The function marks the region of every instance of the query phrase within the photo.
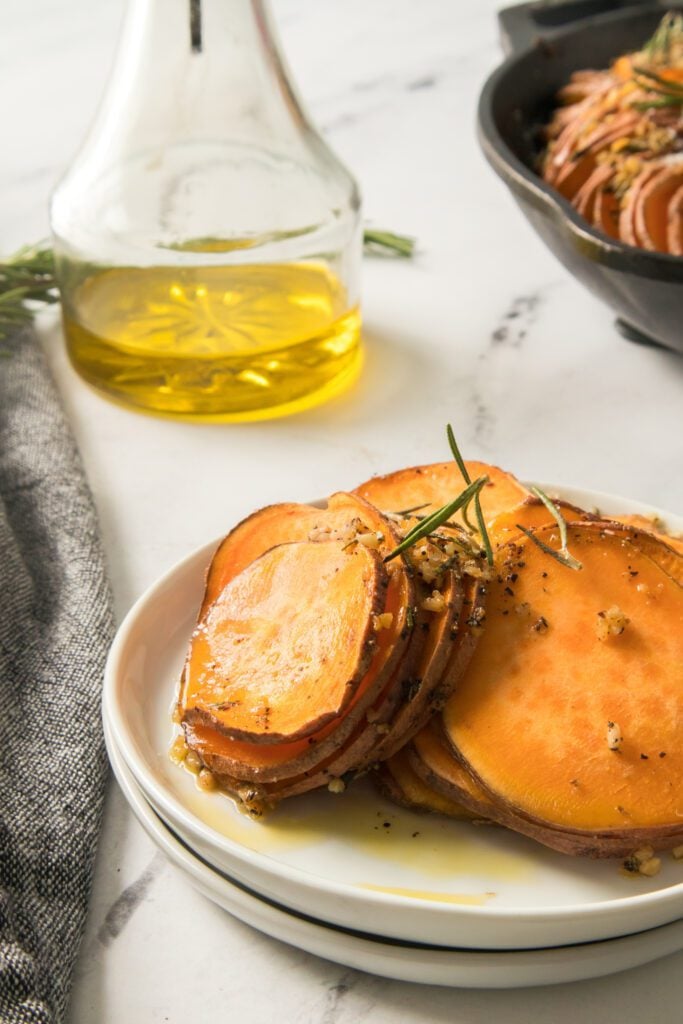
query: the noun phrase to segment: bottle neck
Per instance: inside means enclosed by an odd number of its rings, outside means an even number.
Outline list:
[[[290,144],[296,135],[311,131],[286,68],[267,0],[130,0],[104,111],[108,120],[127,122],[131,131],[147,142],[163,142],[168,133],[187,138],[223,138],[248,142],[269,137],[272,143],[280,139]]]

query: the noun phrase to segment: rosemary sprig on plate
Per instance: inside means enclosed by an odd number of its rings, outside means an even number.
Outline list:
[[[527,537],[543,551],[561,564],[576,571],[581,570],[584,566],[569,551],[567,545],[567,523],[559,510],[545,493],[538,486],[531,486],[530,490],[543,504],[553,517],[558,526],[560,534],[560,550],[551,548],[530,530],[519,524],[515,524]]]
[[[459,496],[422,520],[407,533],[399,545],[384,558],[384,562],[390,561],[422,539],[433,533],[441,526],[448,523],[449,519],[459,510],[470,503],[488,481],[488,476],[482,476],[476,480],[463,490]]]
[[[473,499],[479,532],[481,536],[488,564],[492,567],[494,559],[492,547],[482,512],[479,492],[477,491]],[[447,424],[447,437],[452,453],[464,479],[467,484],[471,484],[471,478],[465,464],[458,447],[451,424]],[[467,519],[467,509],[466,506],[463,510],[463,519],[473,533],[474,531]]]

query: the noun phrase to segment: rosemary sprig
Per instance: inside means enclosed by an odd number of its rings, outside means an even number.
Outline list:
[[[12,330],[31,321],[34,316],[30,303],[53,303],[58,301],[58,295],[55,274],[53,253],[49,247],[39,245],[22,248],[6,261],[0,263],[0,340],[4,340]]]
[[[398,258],[410,258],[414,255],[415,245],[415,239],[409,236],[400,235],[389,231],[366,228],[363,235],[364,250],[366,255],[374,255]]]
[[[482,512],[478,490],[474,497],[475,514],[477,519],[478,529],[481,536],[489,567],[493,565],[494,560],[492,547]],[[451,424],[447,424],[447,436],[450,448],[459,469],[466,483],[470,485],[471,479],[458,447]],[[463,511],[463,517],[469,528],[470,524],[466,518],[467,510],[466,507]]]
[[[683,96],[658,94],[658,97],[648,101],[641,101],[633,102],[630,106],[634,109],[640,111],[646,111],[652,109],[661,109],[676,106],[683,106]]]
[[[393,514],[404,518],[413,513],[420,511],[428,506],[431,503],[427,502],[422,504],[398,511]]]
[[[663,17],[653,35],[644,46],[643,50],[650,59],[667,58],[674,43],[683,38],[683,18],[680,13],[668,12]]]
[[[646,85],[653,91],[665,91],[666,93],[683,95],[683,84],[676,81],[668,79],[653,71],[642,67],[638,67],[634,66],[633,70],[636,77],[642,77],[654,84]]]
[[[517,526],[527,537],[541,549],[563,565],[577,571],[583,568],[582,563],[572,556],[567,547],[567,523],[559,510],[545,493],[538,486],[531,486],[530,490],[542,503],[551,514],[559,527],[561,545],[559,550],[551,548],[532,532],[518,523]]]
[[[384,558],[385,563],[396,557],[420,540],[428,536],[445,523],[459,510],[468,504],[488,481],[488,476],[482,476],[465,488],[457,498],[443,506],[431,515],[421,521],[407,533],[399,545]]]

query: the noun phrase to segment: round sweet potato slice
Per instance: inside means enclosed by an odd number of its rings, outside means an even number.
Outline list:
[[[640,240],[640,244],[650,251],[668,252],[669,209],[674,196],[683,185],[683,164],[680,159],[676,164],[666,163],[643,185],[635,205],[635,234]]]
[[[354,494],[340,492],[330,497],[324,507],[292,503],[275,504],[261,509],[244,519],[224,538],[214,555],[208,570],[205,593],[199,615],[200,619],[219,594],[225,585],[266,550],[283,543],[339,536],[350,529],[349,537],[354,534],[353,523],[361,528],[381,533],[386,539],[386,544],[380,544],[379,550],[386,554],[398,541],[391,534],[390,526],[377,510]],[[392,564],[391,573],[397,572],[401,566],[400,562]]]
[[[473,817],[483,820],[489,820],[494,809],[494,802],[487,792],[478,784],[472,778],[450,748],[446,744],[439,720],[434,720],[422,729],[414,738],[405,753],[412,770],[428,786],[458,805],[467,807]]]
[[[429,786],[414,770],[410,762],[408,753],[402,749],[377,768],[373,774],[373,778],[381,792],[395,803],[415,811],[439,813],[454,818],[469,819],[473,818],[472,811]]]
[[[683,536],[677,536],[667,533],[660,521],[655,517],[650,518],[646,516],[638,514],[627,514],[611,517],[615,521],[632,527],[641,532],[650,534],[683,556]]]
[[[198,753],[204,763],[219,776],[254,781],[273,781],[297,776],[331,755],[354,733],[360,721],[400,668],[412,635],[408,622],[409,610],[415,605],[415,586],[404,557],[399,556],[387,564],[388,582],[384,612],[391,615],[391,626],[376,633],[377,648],[370,669],[341,720],[333,720],[311,736],[286,743],[253,743],[231,738],[202,722],[185,703],[185,678],[181,684],[179,707],[188,745]],[[291,504],[268,506],[244,520],[222,541],[210,566],[202,609],[204,616],[224,587],[272,544],[338,536],[348,544],[358,531],[375,531],[379,538],[377,550],[381,557],[395,548],[400,540],[394,525],[372,506],[356,495],[340,493],[331,497],[324,508]]]
[[[535,837],[564,852],[623,857],[645,842],[662,849],[683,842],[683,589],[666,570],[670,552],[652,537],[644,554],[638,530],[583,521],[569,527],[569,549],[584,565],[577,573],[558,563],[528,538],[509,542],[497,551],[498,576],[489,586],[485,629],[469,668],[442,713],[444,732],[454,752],[495,805],[542,831]],[[557,527],[538,528],[534,535],[550,547],[557,546]]]
[[[633,246],[644,247],[644,242],[639,230],[637,214],[643,191],[649,181],[659,173],[662,165],[657,161],[651,161],[638,175],[630,186],[623,200],[619,217],[619,236],[622,241]]]
[[[611,167],[607,164],[599,164],[584,184],[575,195],[573,201],[578,213],[590,221],[593,221],[596,199],[598,194],[611,179],[613,172]]]
[[[669,204],[667,218],[667,249],[670,254],[678,256],[683,256],[683,183],[676,191],[672,197]]]
[[[593,225],[611,238],[619,239],[621,206],[617,196],[610,188],[609,182],[597,189],[593,202],[592,221]]]
[[[357,487],[354,492],[383,511],[393,513],[419,508],[422,514],[433,512],[458,496],[467,485],[456,463],[450,461],[404,469],[386,475],[373,477]],[[487,475],[490,481],[483,488],[480,494],[481,505],[487,522],[505,509],[519,504],[530,492],[511,474],[497,467],[474,461],[466,461],[465,465],[472,480]],[[456,522],[462,522],[461,514],[457,513],[453,518]]]
[[[183,704],[194,720],[213,726],[232,738],[252,742],[283,743],[309,736],[343,714],[368,672],[377,647],[374,620],[384,610],[388,576],[377,553],[359,544],[348,547],[338,540],[317,543],[303,542],[279,545],[264,553],[228,583],[194,631],[186,664]]]

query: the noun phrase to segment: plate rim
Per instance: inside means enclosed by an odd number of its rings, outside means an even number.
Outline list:
[[[638,932],[563,946],[510,949],[429,948],[429,944],[414,945],[406,941],[397,943],[380,936],[354,935],[330,922],[293,915],[287,907],[264,900],[258,892],[239,886],[239,898],[265,908],[268,916],[284,917],[287,922],[294,916],[299,929],[316,932],[353,946],[361,946],[378,955],[390,953],[401,965],[431,958],[431,963],[424,963],[424,969],[466,970],[468,980],[473,968],[493,971],[497,977],[501,969],[548,971],[557,961],[580,958],[591,953],[616,954],[682,931],[683,918]],[[136,819],[148,836],[162,851],[180,873],[204,895],[215,902],[220,888],[227,886],[230,892],[236,888],[229,875],[209,864],[194,854],[152,807],[127,765],[109,730],[105,726],[105,739],[117,782]],[[520,985],[509,983],[496,988],[527,987],[608,976],[635,965],[626,965],[578,977],[549,980],[546,974],[532,981],[526,980]],[[653,955],[639,960],[639,966],[683,950],[683,934],[676,939],[674,947],[656,951]],[[452,981],[453,987],[492,988],[491,979],[478,978],[476,984],[467,984],[467,980]],[[314,955],[322,956],[320,951],[264,931],[269,936],[307,950]],[[449,981],[413,977],[406,980],[426,984],[448,984]],[[222,909],[239,916],[232,910],[219,903]],[[250,927],[259,928],[253,921],[247,921]]]

